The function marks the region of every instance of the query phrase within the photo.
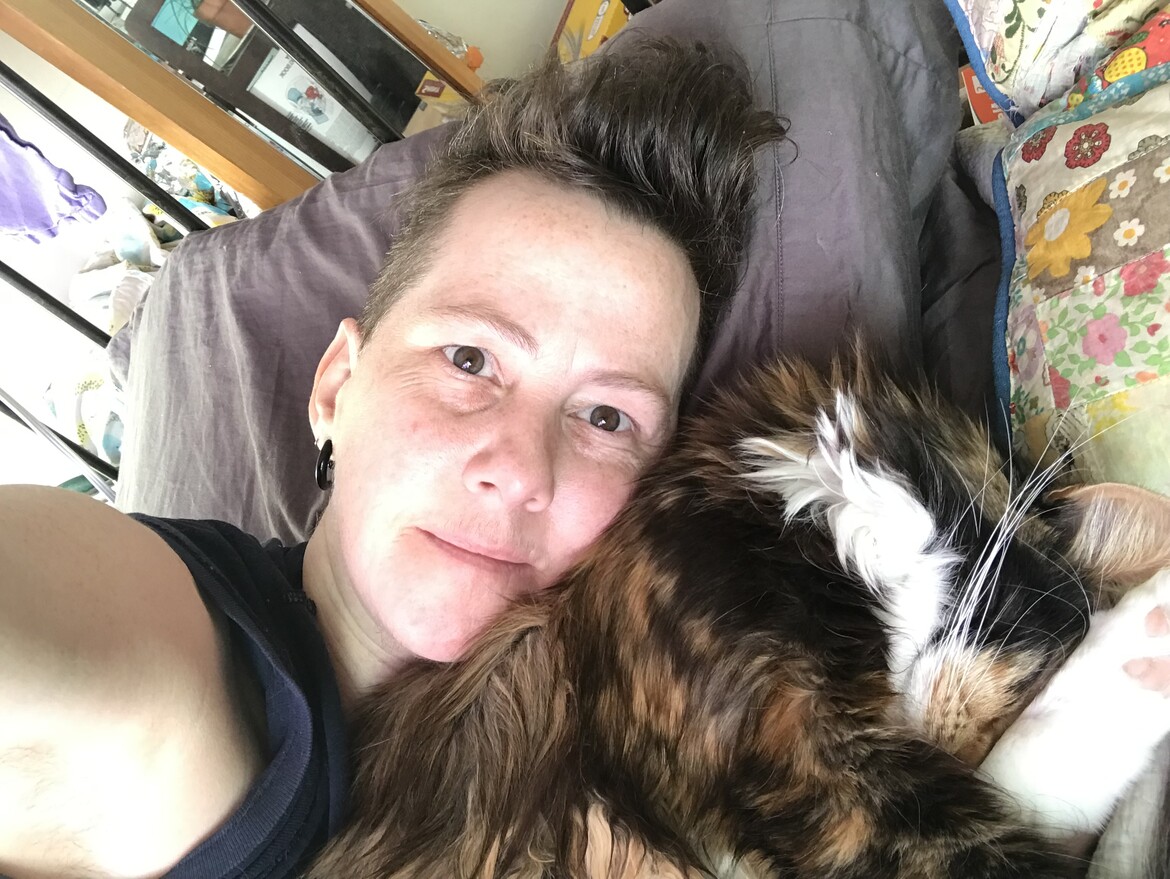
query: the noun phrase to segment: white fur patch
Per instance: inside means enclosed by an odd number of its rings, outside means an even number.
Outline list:
[[[925,727],[927,710],[934,696],[934,685],[949,664],[962,663],[964,658],[961,654],[962,649],[948,642],[941,645],[933,645],[920,653],[909,672],[901,679],[899,691],[903,697],[902,704],[906,720],[912,727],[920,729]]]
[[[891,642],[889,664],[896,688],[903,693],[913,662],[936,629],[949,588],[949,575],[958,557],[941,545],[932,516],[900,480],[877,469],[867,470],[858,463],[853,444],[859,412],[850,396],[838,393],[834,418],[822,410],[816,424],[816,445],[811,452],[791,449],[774,439],[760,437],[747,440],[742,446],[754,470],[749,477],[770,487],[785,499],[790,520],[805,512],[824,521],[832,533],[841,565],[857,573],[879,599]]]

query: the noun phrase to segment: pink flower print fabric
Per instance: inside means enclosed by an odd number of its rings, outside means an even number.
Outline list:
[[[1126,331],[1121,325],[1118,315],[1107,313],[1102,317],[1088,322],[1082,345],[1083,351],[1086,355],[1095,359],[1098,364],[1109,365],[1113,363],[1117,354],[1125,348],[1128,335]]]
[[[1154,252],[1121,268],[1120,272],[1123,288],[1123,295],[1128,297],[1151,293],[1166,280],[1166,276],[1170,275],[1170,263],[1163,252]]]

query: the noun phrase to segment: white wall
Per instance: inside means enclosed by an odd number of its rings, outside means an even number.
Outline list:
[[[479,46],[486,60],[479,72],[485,78],[519,75],[550,47],[554,31],[569,0],[395,0],[399,5],[412,16],[462,37],[467,43]]]

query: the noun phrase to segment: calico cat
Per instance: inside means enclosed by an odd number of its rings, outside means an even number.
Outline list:
[[[557,585],[516,605],[485,632],[463,660],[447,666],[419,660],[364,702],[357,724],[353,820],[310,870],[310,879],[699,876],[838,877],[1056,877],[1079,871],[1056,838],[1102,820],[1128,778],[1114,778],[1105,813],[1046,818],[1043,782],[1026,770],[1046,736],[1044,715],[1025,719],[997,745],[984,776],[973,769],[1085,636],[1092,613],[1134,584],[1155,577],[1112,612],[1113,646],[1144,656],[1142,616],[1170,598],[1158,569],[1170,566],[1159,502],[1139,491],[1050,490],[1048,474],[1020,480],[978,427],[928,392],[901,390],[869,366],[838,367],[829,381],[799,362],[763,368],[688,423],[590,554]],[[1098,651],[1082,658],[1066,689],[1096,675],[1107,688],[1141,690]],[[1155,707],[1141,725],[1147,740],[1170,728],[1170,710]],[[1056,749],[1044,752],[1048,764],[1077,758]],[[992,780],[1017,790],[1013,801]],[[1058,692],[1050,712],[1066,710]]]

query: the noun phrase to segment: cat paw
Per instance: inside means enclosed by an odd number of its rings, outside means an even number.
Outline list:
[[[1123,670],[1147,689],[1170,692],[1170,571],[1163,571],[1141,585],[1130,590],[1113,609],[1096,614],[1090,629],[1089,643],[1111,641],[1127,655],[1123,663]]]
[[[1151,711],[1165,719],[1166,730],[1170,731],[1170,571],[1163,571],[1129,592],[1114,608],[1094,614],[1088,635],[1050,684],[1048,692],[1040,698],[1038,707],[1066,706],[1075,699],[1086,711],[1122,710]]]

